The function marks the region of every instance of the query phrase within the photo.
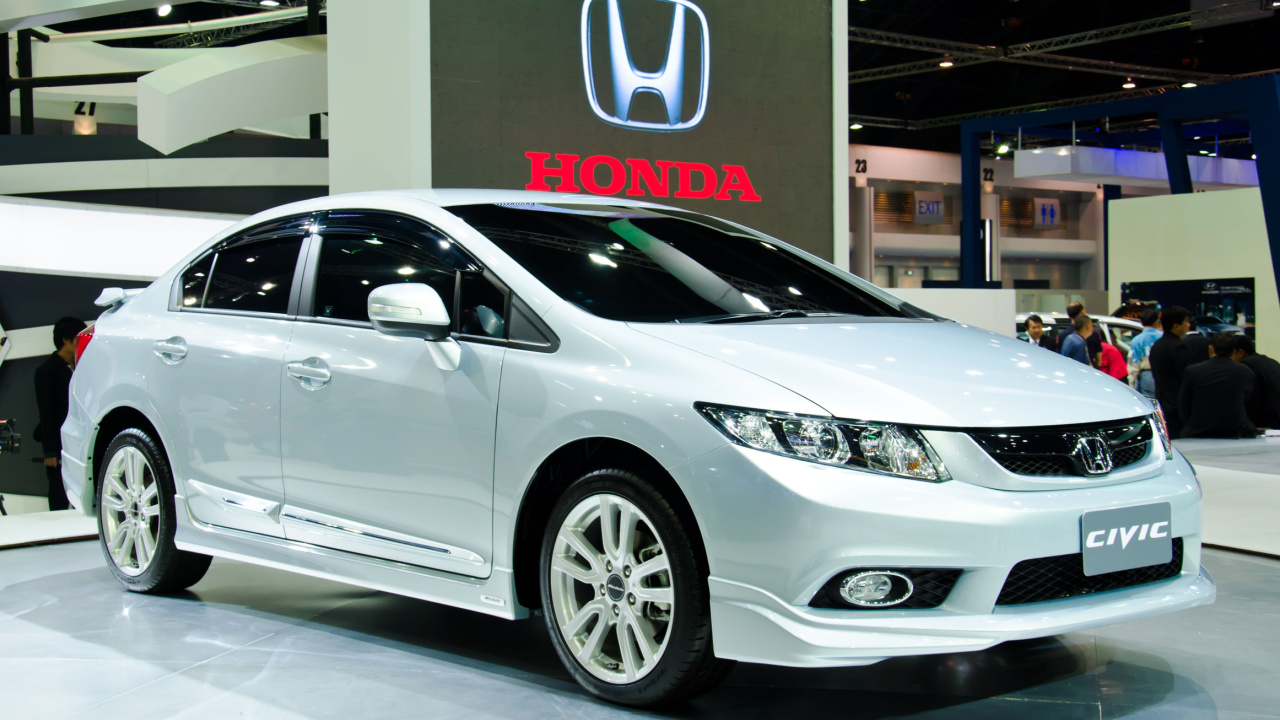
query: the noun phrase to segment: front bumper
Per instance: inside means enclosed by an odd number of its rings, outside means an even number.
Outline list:
[[[805,667],[865,665],[893,656],[980,650],[1007,640],[1041,637],[1145,617],[1212,602],[1217,590],[1200,567],[1200,491],[1190,467],[1179,455],[1145,479],[1109,486],[1033,492],[998,490],[956,480],[938,484],[878,476],[727,446],[673,470],[697,513],[709,560],[714,646],[719,657],[771,664]],[[996,600],[1012,567],[1020,561],[1081,552],[1080,519],[1084,511],[1152,503],[1170,502],[1173,536],[1183,538],[1183,569],[1178,577],[1132,588],[1027,605],[996,606]],[[944,603],[926,610],[814,609],[808,603],[828,579],[845,570],[869,567],[959,568],[963,571]],[[963,478],[964,468],[952,467],[953,474]]]

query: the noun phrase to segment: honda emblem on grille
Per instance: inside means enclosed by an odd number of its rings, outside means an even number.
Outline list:
[[[689,0],[650,0],[671,4],[673,11],[671,31],[663,65],[655,72],[640,71],[633,62],[617,0],[605,0],[608,20],[608,42],[614,105],[612,114],[605,111],[599,103],[592,59],[592,6],[598,0],[584,0],[581,19],[581,43],[586,89],[590,104],[596,115],[606,122],[621,127],[646,131],[667,132],[686,130],[698,125],[705,113],[709,84],[709,28],[704,12]],[[685,74],[686,11],[692,12],[699,21],[701,53],[697,110],[689,120],[683,120]],[[667,122],[650,122],[631,119],[631,106],[636,95],[644,92],[656,94],[663,102]]]
[[[1113,458],[1109,444],[1101,437],[1097,435],[1086,435],[1078,438],[1076,446],[1072,454],[1085,472],[1090,475],[1100,475],[1108,473],[1113,469]]]

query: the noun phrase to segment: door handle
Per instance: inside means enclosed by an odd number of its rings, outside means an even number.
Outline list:
[[[187,355],[187,349],[185,341],[183,338],[177,336],[155,342],[153,346],[153,352],[168,364],[175,364],[181,361]]]
[[[319,358],[314,357],[298,362],[291,362],[286,365],[286,371],[289,376],[301,381],[304,388],[315,389],[323,386],[331,380],[331,374],[325,362]]]

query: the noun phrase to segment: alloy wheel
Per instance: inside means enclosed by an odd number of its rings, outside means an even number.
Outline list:
[[[103,477],[104,484],[101,499],[102,530],[107,550],[116,567],[127,576],[137,576],[146,571],[154,558],[159,541],[160,521],[160,506],[159,485],[154,472],[143,453],[133,446],[124,445],[112,456]]]
[[[628,684],[647,676],[657,665],[666,650],[676,607],[670,564],[666,549],[648,517],[633,502],[614,494],[596,494],[583,499],[567,514],[556,536],[550,567],[550,592],[556,627],[579,664],[597,679],[613,684]]]

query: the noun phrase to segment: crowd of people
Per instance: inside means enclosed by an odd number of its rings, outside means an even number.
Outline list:
[[[1084,363],[1130,385],[1159,404],[1172,438],[1202,437],[1237,438],[1257,436],[1266,428],[1280,428],[1280,362],[1256,352],[1252,338],[1222,332],[1210,336],[1194,331],[1189,311],[1176,305],[1162,310],[1148,309],[1141,315],[1143,330],[1131,340],[1127,358],[1095,328],[1082,303],[1074,302],[1067,307],[1070,322],[1055,340],[1045,334],[1043,318],[1031,314],[1025,321],[1030,343]]]

